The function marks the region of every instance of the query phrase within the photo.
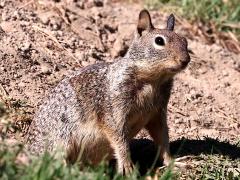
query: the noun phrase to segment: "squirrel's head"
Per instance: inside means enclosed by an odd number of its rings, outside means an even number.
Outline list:
[[[162,75],[167,75],[171,76],[184,69],[190,61],[190,57],[188,51],[187,44],[187,40],[179,35],[173,32],[175,22],[175,18],[172,13],[168,18],[165,29],[158,29],[153,26],[149,12],[146,10],[142,10],[139,15],[138,23],[135,37],[128,51],[127,56],[133,60],[139,73],[140,78],[147,79],[151,78],[155,79]]]

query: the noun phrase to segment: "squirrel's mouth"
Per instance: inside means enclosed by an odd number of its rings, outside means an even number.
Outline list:
[[[178,65],[178,66],[167,68],[167,70],[168,72],[176,74],[177,73],[184,69],[182,66],[183,65]]]
[[[167,69],[168,72],[176,74],[177,73],[178,73],[183,70],[187,67],[188,63],[184,64],[178,65],[177,66],[168,68]]]
[[[186,58],[179,59],[177,58],[173,60],[176,62],[172,65],[168,66],[167,71],[171,73],[175,74],[185,69],[189,63],[190,61],[190,57],[189,56]]]

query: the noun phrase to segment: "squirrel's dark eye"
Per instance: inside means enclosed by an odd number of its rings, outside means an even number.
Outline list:
[[[159,36],[155,38],[155,43],[160,46],[164,46],[165,45],[165,41],[163,37]]]

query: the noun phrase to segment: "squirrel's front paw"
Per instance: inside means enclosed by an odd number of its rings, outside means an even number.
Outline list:
[[[134,168],[134,166],[132,162],[131,161],[127,161],[125,162],[121,165],[118,167],[118,172],[123,175],[128,175],[132,173]]]
[[[164,165],[167,166],[172,165],[170,164],[175,165],[173,166],[177,169],[182,169],[191,168],[192,166],[187,162],[180,162],[183,161],[190,159],[192,156],[187,156],[174,159],[169,156],[170,157],[165,158],[163,162]]]

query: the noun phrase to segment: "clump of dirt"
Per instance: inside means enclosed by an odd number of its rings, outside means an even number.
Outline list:
[[[104,61],[113,61],[113,59],[124,55],[132,38],[139,12],[142,8],[143,4],[94,0],[76,1],[72,0],[60,1],[39,0],[35,1],[18,0],[14,1],[7,0],[0,3],[0,83],[1,95],[3,99],[7,97],[23,101],[27,104],[26,111],[32,116],[44,97],[64,76],[81,67]],[[187,69],[176,77],[168,111],[168,121],[171,141],[184,137],[190,139],[201,139],[206,136],[235,143],[240,139],[240,61],[240,55],[234,54],[216,45],[209,46],[198,40],[189,40],[189,48],[192,52],[192,61]],[[167,16],[158,11],[151,11],[153,23],[160,27],[165,27],[165,20]],[[183,35],[187,33],[177,25],[176,31]],[[138,137],[147,136],[143,131]]]

